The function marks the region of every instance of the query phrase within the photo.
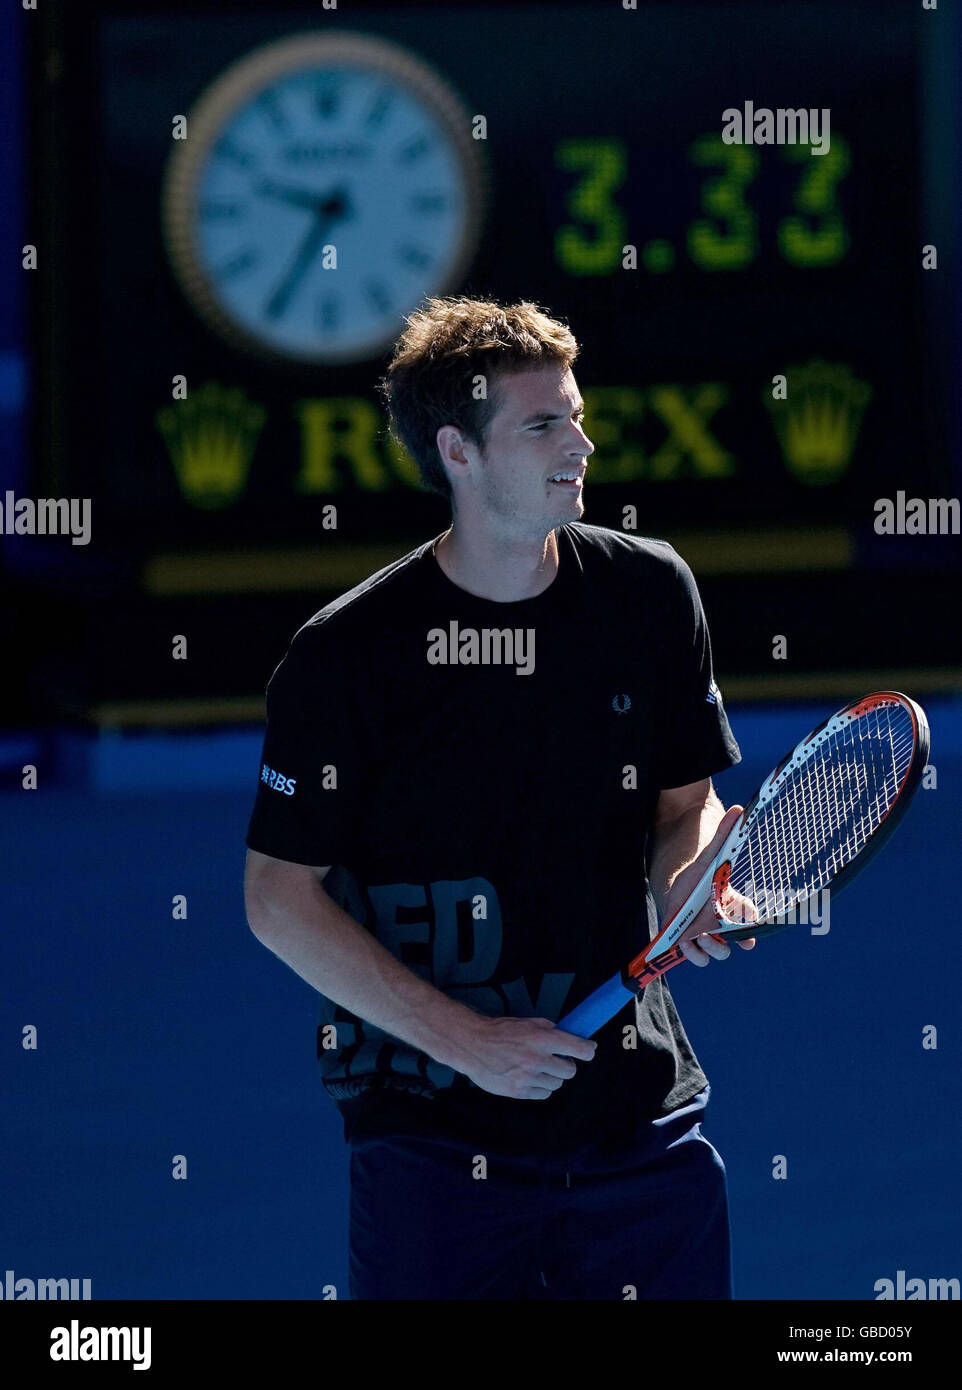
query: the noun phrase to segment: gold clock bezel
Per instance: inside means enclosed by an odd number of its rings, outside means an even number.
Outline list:
[[[469,133],[471,117],[455,90],[429,63],[393,41],[357,32],[336,34],[305,32],[265,44],[229,66],[204,91],[187,114],[188,139],[176,145],[165,165],[161,194],[162,231],[167,256],[182,292],[201,318],[232,346],[278,365],[307,367],[358,363],[374,359],[393,342],[401,328],[400,319],[377,343],[363,349],[318,349],[307,352],[281,349],[259,337],[229,312],[204,266],[196,234],[196,206],[200,182],[211,149],[232,115],[253,96],[279,77],[305,68],[361,65],[375,69],[407,87],[439,120],[460,162],[466,190],[466,202],[460,222],[459,239],[449,270],[425,294],[444,294],[459,282],[479,245],[490,180],[487,160]]]

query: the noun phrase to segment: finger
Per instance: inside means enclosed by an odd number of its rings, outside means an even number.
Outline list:
[[[756,905],[752,900],[733,890],[729,890],[724,896],[723,903],[723,910],[726,920],[743,925],[758,921],[759,913]]]
[[[564,1083],[564,1078],[546,1072],[542,1072],[537,1074],[532,1078],[531,1085],[539,1089],[546,1089],[551,1093],[559,1090]]]
[[[732,951],[728,942],[718,939],[712,935],[706,934],[698,939],[698,944],[710,958],[721,960],[727,959]]]
[[[537,1100],[541,1100],[549,1098],[553,1091],[544,1087],[532,1085],[522,1098]]]
[[[563,1056],[554,1055],[541,1063],[542,1070],[546,1075],[564,1080],[572,1078],[577,1072],[577,1066],[573,1061]]]
[[[693,964],[702,967],[710,964],[710,959],[702,949],[692,941],[682,940],[679,944],[682,952],[686,959]]]
[[[548,1044],[551,1053],[572,1057],[585,1061],[593,1059],[597,1049],[597,1042],[591,1038],[586,1039],[555,1027]]]

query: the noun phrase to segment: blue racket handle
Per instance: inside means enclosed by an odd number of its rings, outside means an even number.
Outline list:
[[[614,975],[573,1010],[560,1020],[556,1027],[572,1034],[586,1038],[590,1037],[636,996],[633,991],[626,988],[619,973]]]

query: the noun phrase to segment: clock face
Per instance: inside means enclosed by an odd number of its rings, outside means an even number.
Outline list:
[[[396,337],[404,317],[428,294],[444,292],[463,272],[477,244],[485,179],[468,112],[433,70],[396,45],[359,35],[299,36],[261,49],[224,73],[187,117],[187,140],[175,143],[163,188],[165,233],[173,268],[189,299],[205,320],[232,342],[278,358],[310,363],[358,361],[375,355]]]

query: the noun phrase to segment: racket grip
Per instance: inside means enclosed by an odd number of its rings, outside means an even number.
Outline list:
[[[621,973],[614,975],[555,1025],[560,1029],[587,1039],[619,1012],[630,999],[635,998],[644,986],[656,979],[686,958],[678,944],[654,962],[644,962],[643,955],[632,962],[634,987],[626,986]]]
[[[558,1028],[584,1038],[590,1037],[636,996],[633,991],[624,985],[621,974],[617,973],[560,1020]]]

